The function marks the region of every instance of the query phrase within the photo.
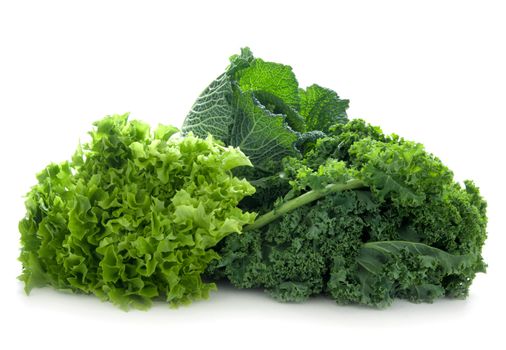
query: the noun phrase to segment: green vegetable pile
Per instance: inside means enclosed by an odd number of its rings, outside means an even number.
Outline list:
[[[340,304],[363,304],[378,307],[389,306],[396,297],[420,303],[442,297],[465,298],[476,274],[486,270],[481,251],[486,238],[486,203],[472,181],[455,182],[452,172],[420,144],[389,135],[359,119],[349,120],[346,112],[349,103],[332,90],[315,85],[301,89],[290,66],[259,60],[247,48],[230,58],[230,65],[197,99],[183,124],[181,137],[173,126],[159,126],[152,134],[145,123],[128,120],[128,115],[107,117],[96,123],[89,142],[78,149],[71,161],[50,165],[38,175],[38,184],[28,193],[26,201],[27,214],[20,223],[22,276],[27,292],[34,287],[49,285],[61,290],[94,294],[125,309],[149,307],[153,299],[163,298],[173,306],[207,297],[218,281],[227,280],[239,288],[262,288],[279,301],[300,302],[314,295],[327,295]]]

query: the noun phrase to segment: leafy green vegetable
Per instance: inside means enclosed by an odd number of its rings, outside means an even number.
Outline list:
[[[198,98],[184,122],[182,129],[183,133],[193,132],[196,136],[205,137],[209,133],[229,145],[240,147],[250,159],[257,169],[268,171],[278,168],[280,160],[287,156],[300,156],[305,142],[323,136],[334,123],[345,123],[347,119],[348,100],[343,100],[333,91],[314,84],[305,90],[300,88],[290,66],[265,61],[254,57],[248,48],[243,48],[240,55],[235,55],[230,58],[230,65],[227,70],[208,86]]]
[[[240,235],[231,235],[220,243],[218,251],[222,259],[209,265],[208,273],[213,279],[226,278],[239,288],[263,287],[279,301],[302,301],[312,295],[326,293],[339,303],[358,303],[382,307],[389,305],[395,297],[418,301],[431,301],[441,296],[465,297],[476,273],[486,270],[480,251],[486,237],[486,205],[473,183],[466,180],[464,189],[453,181],[453,174],[435,157],[425,151],[422,145],[404,140],[395,135],[385,136],[379,128],[368,125],[361,120],[353,120],[345,124],[339,124],[332,128],[329,136],[317,140],[315,146],[305,154],[304,159],[286,158],[283,162],[283,171],[277,175],[254,181],[260,200],[248,200],[241,203],[242,208],[264,213]],[[275,193],[276,199],[269,198],[269,193]]]
[[[253,193],[254,189],[248,182],[232,176],[231,170],[239,166],[251,165],[250,161],[237,149],[222,146],[211,137],[200,139],[190,135],[180,139],[171,136],[178,130],[170,126],[160,126],[151,134],[148,125],[137,121],[127,121],[128,115],[114,115],[95,123],[96,129],[91,132],[91,141],[78,149],[71,161],[50,165],[38,175],[38,183],[28,194],[26,200],[27,215],[19,224],[22,247],[20,258],[24,270],[20,278],[25,284],[27,293],[34,287],[50,285],[58,289],[94,294],[123,308],[148,308],[153,298],[163,298],[172,305],[183,304],[206,297],[216,284],[202,282],[201,275],[208,263],[219,256],[211,248],[227,235],[240,232],[243,225],[253,222],[255,214],[243,212],[236,206],[242,198]]]
[[[348,119],[346,114],[346,110],[348,107],[348,101],[340,99],[335,91],[313,84],[305,90],[300,89],[301,99],[301,104],[300,113],[305,119],[308,130],[313,130],[328,131],[329,128],[337,122],[346,123]]]
[[[108,117],[96,123],[91,142],[78,149],[71,161],[50,165],[38,175],[39,182],[26,197],[27,216],[20,222],[22,276],[27,292],[34,287],[49,285],[62,290],[91,293],[125,308],[147,308],[154,298],[164,298],[173,306],[206,297],[217,279],[226,278],[239,288],[262,287],[280,301],[302,301],[313,295],[324,293],[340,304],[355,303],[381,307],[389,306],[396,297],[416,302],[429,302],[440,297],[465,297],[476,274],[486,269],[481,253],[486,236],[486,204],[473,182],[456,183],[450,170],[420,144],[389,135],[359,119],[349,121],[346,114],[348,103],[331,90],[315,85],[301,90],[290,66],[260,60],[247,48],[230,58],[230,66],[199,95],[183,125],[184,139],[173,137],[178,129],[160,125],[152,134],[146,124],[136,121],[128,122],[127,115]]]
[[[391,290],[395,290],[397,296],[414,301],[429,301],[445,295],[445,289],[441,282],[445,277],[460,273],[471,267],[473,262],[473,255],[453,255],[424,244],[406,241],[380,241],[378,242],[368,242],[362,245],[356,258],[356,273],[362,287],[363,285],[361,300],[367,303],[372,303],[379,306],[385,306],[391,303]]]

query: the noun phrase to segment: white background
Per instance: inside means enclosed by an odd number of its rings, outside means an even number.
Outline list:
[[[0,189],[1,348],[75,349],[256,348],[344,348],[504,348],[505,282],[504,185],[506,94],[506,12],[500,1],[293,1],[289,2],[265,1],[137,1],[0,1]],[[51,161],[59,162],[70,157],[80,139],[84,140],[92,122],[108,114],[130,112],[132,117],[155,123],[180,124],[199,92],[225,68],[229,57],[247,44],[257,57],[292,65],[302,87],[314,83],[332,88],[351,101],[350,117],[362,117],[383,129],[423,143],[455,172],[456,180],[475,179],[489,203],[489,237],[483,252],[489,266],[488,273],[477,276],[466,301],[445,300],[421,305],[398,301],[391,308],[381,311],[355,306],[341,307],[321,297],[302,304],[279,304],[259,291],[240,291],[223,287],[209,299],[175,310],[159,303],[148,312],[124,312],[93,297],[61,294],[48,288],[36,290],[27,298],[15,276],[20,274],[18,222],[24,214],[23,196],[34,183],[34,175]]]

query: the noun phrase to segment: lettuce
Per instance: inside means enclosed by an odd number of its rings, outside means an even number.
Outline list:
[[[222,146],[210,136],[205,139],[199,139],[190,134],[180,139],[173,136],[178,130],[170,126],[159,126],[152,134],[148,125],[138,121],[128,121],[128,115],[114,115],[97,122],[91,134],[91,141],[78,149],[71,161],[50,165],[37,175],[38,182],[26,196],[26,215],[19,224],[22,246],[20,258],[24,269],[20,278],[24,282],[27,293],[33,288],[49,285],[60,290],[94,294],[123,308],[148,308],[154,298],[163,298],[172,305],[184,304],[207,297],[210,290],[215,289],[215,284],[202,282],[201,276],[208,263],[219,257],[212,248],[227,235],[240,232],[243,225],[253,222],[255,214],[241,211],[236,205],[242,198],[253,193],[255,189],[246,181],[232,176],[231,168],[252,165],[244,154],[235,148]]]

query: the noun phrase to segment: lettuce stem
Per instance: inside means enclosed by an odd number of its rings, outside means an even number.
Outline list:
[[[244,227],[243,231],[249,231],[258,229],[270,223],[280,217],[290,212],[299,207],[303,206],[321,198],[329,194],[337,192],[365,187],[365,185],[361,180],[353,179],[343,183],[337,183],[329,184],[322,189],[316,190],[312,190],[301,195],[284,203],[280,206],[257,218],[253,224]]]

